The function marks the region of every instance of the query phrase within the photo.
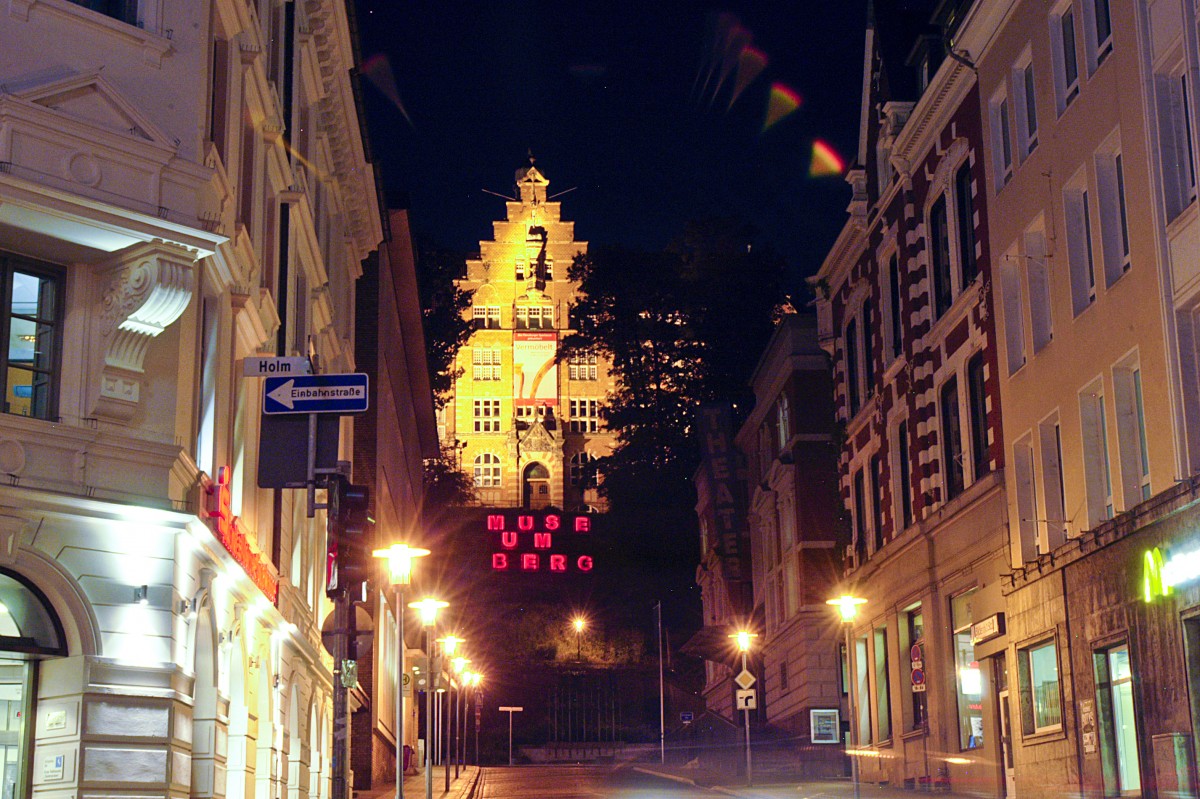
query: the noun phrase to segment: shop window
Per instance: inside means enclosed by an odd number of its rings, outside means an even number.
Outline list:
[[[973,605],[978,589],[973,588],[951,598],[952,644],[955,660],[957,705],[960,749],[965,750],[978,748],[983,745],[984,735],[982,708],[982,676],[979,665],[974,656],[974,646],[971,640],[971,627],[973,620]]]
[[[1052,639],[1018,650],[1018,659],[1021,701],[1021,719],[1023,734],[1030,735],[1060,730],[1062,725],[1059,673],[1056,641]]]
[[[890,739],[892,735],[888,652],[886,628],[878,628],[873,631],[874,657],[875,706],[877,741],[882,741]]]
[[[1138,751],[1137,720],[1128,645],[1122,645],[1092,653],[1096,688],[1097,717],[1106,796],[1135,796],[1141,793],[1140,761]]]
[[[69,0],[75,4],[128,24],[133,25],[138,25],[138,0]]]
[[[924,668],[924,630],[922,606],[917,604],[906,609],[902,617],[904,626],[903,630],[904,636],[901,654],[903,660],[906,652],[910,663],[919,660]],[[927,723],[926,694],[924,690],[908,690],[909,701],[904,709],[905,729],[910,730],[924,729]],[[911,665],[906,668],[911,671]]]
[[[4,409],[6,413],[42,419],[54,419],[57,413],[63,280],[62,273],[52,267],[15,256],[0,254],[0,279],[7,302],[7,311],[1,319],[5,329],[1,334],[8,344],[3,354]]]

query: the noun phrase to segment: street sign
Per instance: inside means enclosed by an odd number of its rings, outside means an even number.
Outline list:
[[[304,375],[293,377],[269,377],[264,380],[263,414],[299,414],[317,413],[346,414],[366,411],[368,407],[368,376],[364,373],[350,373],[346,374]]]
[[[249,377],[288,376],[305,375],[311,374],[311,362],[307,357],[293,356],[286,357],[248,357],[244,359],[243,370],[243,375]]]
[[[745,667],[734,679],[734,681],[741,689],[746,690],[750,689],[756,682],[756,678]]]
[[[737,709],[744,710],[752,710],[757,708],[756,697],[756,691],[751,689],[736,691],[735,696]]]
[[[293,414],[260,415],[260,442],[270,442],[270,446],[259,446],[257,483],[260,488],[305,488],[308,483],[308,451],[309,420],[308,416]],[[339,452],[340,417],[333,414],[319,414],[317,418],[317,429],[314,468],[328,470],[336,468]]]
[[[501,706],[497,709],[502,712],[523,712],[523,707],[519,706]]]
[[[912,692],[926,692],[926,677],[923,669],[919,668],[913,668],[911,674]]]
[[[694,713],[691,711],[680,711],[680,720],[682,724],[691,724],[694,720]]]

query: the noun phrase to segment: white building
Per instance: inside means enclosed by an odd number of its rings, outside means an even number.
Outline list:
[[[354,285],[362,260],[382,239],[377,194],[364,152],[350,78],[353,58],[346,4],[340,0],[92,0],[15,0],[0,7],[0,288],[3,295],[0,436],[0,714],[4,797],[214,796],[298,799],[329,794],[332,674],[318,635],[324,608],[325,519],[307,518],[304,492],[258,489],[255,476],[260,444],[261,382],[241,375],[245,356],[316,354],[321,372],[353,371]],[[340,447],[349,461],[352,427],[345,419]]]

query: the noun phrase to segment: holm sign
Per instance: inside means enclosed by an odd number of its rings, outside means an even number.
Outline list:
[[[491,569],[495,572],[526,573],[547,573],[590,572],[594,567],[594,560],[591,554],[591,517],[585,514],[573,514],[543,511],[489,512],[485,518],[485,531],[490,549]]]

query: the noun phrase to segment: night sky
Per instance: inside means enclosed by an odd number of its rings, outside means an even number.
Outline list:
[[[615,244],[650,250],[666,246],[690,220],[710,215],[737,215],[755,224],[762,242],[783,254],[797,279],[816,271],[843,223],[850,191],[829,156],[813,157],[814,141],[827,145],[846,162],[856,150],[866,0],[822,0],[713,6],[669,0],[598,2],[436,2],[357,0],[357,17],[363,58],[364,90],[374,160],[381,165],[389,205],[408,207],[420,244],[474,252],[503,212],[503,200],[484,191],[512,194],[513,173],[530,149],[550,183],[550,195],[562,192],[564,218],[576,221],[576,237],[594,245]],[[788,96],[800,98],[799,108],[767,123],[770,114],[788,111]],[[734,99],[739,74],[746,85]],[[718,89],[721,67],[729,71]]]

